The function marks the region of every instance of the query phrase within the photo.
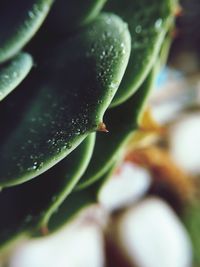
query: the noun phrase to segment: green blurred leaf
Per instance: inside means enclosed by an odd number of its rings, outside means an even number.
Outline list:
[[[115,167],[115,166],[114,162],[113,164],[101,178],[96,182],[85,189],[77,192],[73,191],[65,200],[56,212],[51,217],[48,224],[48,228],[50,233],[54,232],[55,231],[60,230],[60,228],[64,227],[76,216],[84,209],[98,202],[98,196],[102,186],[112,174]]]
[[[88,134],[98,129],[98,125],[102,122],[102,118],[105,111],[109,105],[116,91],[124,73],[128,61],[130,50],[130,37],[126,26],[121,19],[113,15],[102,14],[80,33],[67,40],[62,42],[59,46],[55,47],[46,54],[46,60],[42,67],[36,68],[35,72],[27,78],[20,88],[3,101],[0,107],[0,119],[3,124],[3,128],[0,133],[0,160],[1,164],[0,177],[0,184],[2,187],[15,185],[31,179],[39,175],[54,165],[66,156],[81,143]]]
[[[166,33],[173,21],[172,11],[176,2],[172,0],[142,0],[138,1],[122,0],[110,0],[105,7],[106,11],[114,12],[127,22],[130,31],[132,43],[131,54],[129,62],[121,84],[112,102],[111,106],[113,107],[127,100],[140,86],[147,76],[156,60]]]
[[[131,98],[121,105],[107,111],[105,115],[105,121],[109,131],[106,135],[102,135],[98,134],[97,135],[94,151],[91,161],[86,171],[77,186],[77,190],[82,189],[94,182],[102,176],[113,163],[114,161],[119,160],[123,153],[122,153],[125,145],[138,127],[138,122],[143,109],[144,104],[147,97],[153,85],[155,74],[153,70],[144,83],[136,93]]]
[[[200,204],[199,199],[196,199],[191,202],[184,207],[184,214],[182,215],[182,219],[185,225],[191,239],[193,247],[193,266],[195,267],[199,267],[200,265]]]
[[[0,101],[5,98],[8,94],[16,88],[28,74],[30,70],[33,65],[33,61],[31,56],[29,54],[25,53],[20,53],[8,62],[2,65],[0,65]]]
[[[164,40],[159,54],[160,68],[160,69],[166,65],[167,64],[168,56],[172,41],[171,35],[171,31],[167,33]]]

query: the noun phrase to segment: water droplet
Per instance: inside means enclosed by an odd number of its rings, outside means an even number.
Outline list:
[[[81,134],[81,130],[79,129],[77,129],[76,135],[80,135]]]
[[[162,19],[161,18],[157,20],[156,19],[155,25],[154,25],[156,29],[160,29],[162,25]]]
[[[35,15],[32,11],[29,11],[28,14],[31,19],[34,19]]]
[[[31,221],[33,217],[32,215],[27,215],[25,219],[25,223],[27,223]]]
[[[122,49],[122,54],[125,54],[126,52],[125,48],[125,44],[123,43],[121,43],[120,46]]]
[[[13,75],[13,78],[16,78],[18,75],[16,71],[14,71],[12,75]]]
[[[111,82],[110,87],[112,89],[117,89],[118,85],[117,83]]]
[[[142,26],[141,25],[137,25],[135,29],[135,32],[139,34],[139,32],[140,34],[142,30]]]
[[[38,162],[36,160],[33,164],[32,169],[35,169],[33,170],[37,169],[37,166]]]
[[[55,202],[57,200],[57,196],[53,196],[52,198],[52,202]]]
[[[39,170],[43,167],[44,163],[45,162],[41,162],[38,167],[37,170]]]

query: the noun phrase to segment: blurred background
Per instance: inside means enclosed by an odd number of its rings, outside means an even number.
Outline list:
[[[138,267],[200,267],[200,185],[199,181],[200,171],[200,70],[199,66],[200,58],[200,0],[183,0],[177,14],[176,28],[173,33],[174,40],[171,47],[167,65],[163,67],[157,79],[155,88],[149,100],[147,109],[145,113],[145,120],[149,126],[138,133],[145,136],[139,147],[132,149],[127,149],[127,153],[123,161],[111,178],[104,185],[99,196],[99,202],[84,210],[65,228],[49,237],[33,239],[28,241],[24,240],[8,254],[2,255],[0,266],[5,267]]]

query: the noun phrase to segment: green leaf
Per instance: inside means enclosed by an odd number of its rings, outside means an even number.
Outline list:
[[[120,159],[120,154],[122,157],[124,147],[127,143],[134,132],[138,127],[138,123],[142,112],[145,101],[152,87],[155,74],[153,70],[144,83],[138,91],[131,98],[121,105],[107,111],[105,115],[105,121],[110,133],[104,135],[97,134],[95,146],[92,158],[88,167],[86,171],[80,181],[76,187],[77,190],[83,189],[97,180],[106,172],[113,163],[115,161]]]
[[[193,265],[191,266],[198,267],[200,264],[200,230],[199,232],[200,226],[200,203],[198,198],[197,198],[195,199],[194,199],[188,204],[184,207],[184,211],[182,215],[182,219],[188,232],[192,243],[193,249]]]
[[[0,101],[3,99],[20,84],[23,79],[27,76],[33,65],[33,61],[32,58],[29,54],[25,53],[20,53],[8,62],[6,64],[0,65]]]
[[[98,125],[102,122],[102,118],[114,95],[123,76],[128,61],[130,50],[130,37],[126,25],[121,19],[114,15],[102,14],[87,27],[78,34],[67,40],[62,42],[62,44],[49,51],[46,56],[46,61],[42,68],[38,67],[32,75],[29,75],[21,87],[16,90],[4,101],[0,107],[0,120],[3,124],[3,128],[0,133],[0,160],[1,164],[0,175],[0,184],[2,187],[15,185],[31,179],[39,175],[54,165],[66,156],[81,143],[88,134],[98,129]]]
[[[29,235],[33,232],[46,225],[52,214],[64,200],[71,191],[85,170],[90,160],[94,146],[95,134],[90,134],[83,143],[66,158],[51,169],[33,180],[18,186],[4,189],[0,194],[0,210],[1,214],[0,227],[0,244],[1,246],[5,245],[5,242],[12,241],[19,235]]]
[[[11,0],[1,1],[0,8],[0,31],[1,35],[0,42],[0,63],[1,63],[10,58],[18,52],[34,35],[38,29],[41,25],[47,15],[53,1],[54,0],[20,0],[17,4]]]
[[[74,191],[68,196],[59,208],[53,215],[50,219],[48,225],[49,233],[52,233],[58,230],[63,227],[66,227],[67,224],[84,209],[98,202],[98,196],[101,189],[106,180],[109,179],[112,174],[114,169],[115,169],[115,165],[113,162],[113,164],[101,178],[101,179],[92,185],[83,190],[79,191],[78,192]]]
[[[54,4],[50,13],[47,19],[50,29],[57,33],[65,33],[73,30],[76,28],[86,24],[96,17],[104,5],[107,0],[66,0],[59,0]]]
[[[172,40],[171,35],[171,31],[167,33],[164,40],[159,54],[160,68],[160,69],[166,65],[168,59],[169,51],[171,46]]]
[[[29,42],[26,48],[34,58],[38,65],[42,62],[43,58],[44,51],[48,50],[49,45],[56,45],[58,41],[65,38],[68,38],[72,35],[77,33],[77,31],[95,19],[107,0],[66,0],[59,0],[55,1],[45,21],[40,29],[31,42]]]
[[[138,1],[122,0],[110,0],[105,7],[106,11],[114,12],[126,21],[128,24],[131,36],[132,43],[131,54],[129,62],[121,84],[112,102],[111,106],[113,107],[127,100],[140,86],[147,76],[156,60],[166,33],[173,20],[172,10],[175,4],[173,0],[142,0]]]

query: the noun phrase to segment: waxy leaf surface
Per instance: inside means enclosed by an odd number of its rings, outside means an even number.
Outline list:
[[[0,210],[1,214],[0,227],[0,245],[3,246],[6,242],[14,240],[17,236],[25,234],[30,235],[35,231],[39,231],[48,224],[48,221],[51,216],[72,190],[74,186],[80,178],[89,163],[93,150],[95,138],[95,134],[91,134],[85,139],[83,143],[66,158],[49,170],[35,179],[23,184],[9,188],[3,189],[0,195]]]
[[[41,25],[49,11],[50,8],[54,0],[21,0],[19,1],[7,0],[5,1],[1,1],[0,6],[0,63],[1,63],[10,58],[14,55],[25,46],[28,41],[32,38]]]
[[[33,61],[31,56],[29,54],[25,53],[21,53],[16,56],[6,63],[0,65],[0,101],[3,99],[19,85],[26,76],[27,76],[33,65]]]
[[[51,29],[52,30],[57,34],[62,33],[66,33],[86,24],[96,17],[103,7],[106,1],[107,0],[66,0],[60,0],[56,2],[55,2],[47,19],[47,23]]]
[[[172,23],[173,19],[172,11],[175,4],[173,0],[142,0],[138,1],[124,0],[110,0],[105,7],[105,10],[115,13],[126,21],[130,30],[132,46],[131,47],[131,53],[128,65],[121,84],[111,104],[113,107],[127,100],[140,86],[147,76],[156,60],[158,55],[167,30]]]
[[[31,179],[46,171],[65,157],[82,142],[88,134],[97,130],[103,119],[104,113],[108,107],[116,91],[123,76],[128,60],[130,52],[130,38],[127,26],[121,19],[114,15],[102,14],[94,20],[91,24],[76,35],[62,43],[56,47],[52,47],[46,54],[46,59],[43,65],[35,69],[21,85],[17,90],[2,102],[0,106],[0,120],[3,126],[0,135],[0,186],[5,187],[15,185]]]
[[[129,139],[138,128],[139,121],[147,95],[148,95],[153,84],[154,78],[154,73],[152,72],[141,87],[136,94],[131,97],[131,98],[121,105],[107,111],[105,115],[105,121],[110,132],[105,135],[101,135],[97,134],[95,146],[92,158],[90,163],[86,171],[77,186],[77,190],[82,189],[99,179],[107,170],[113,163],[115,161],[120,159],[120,153]]]

